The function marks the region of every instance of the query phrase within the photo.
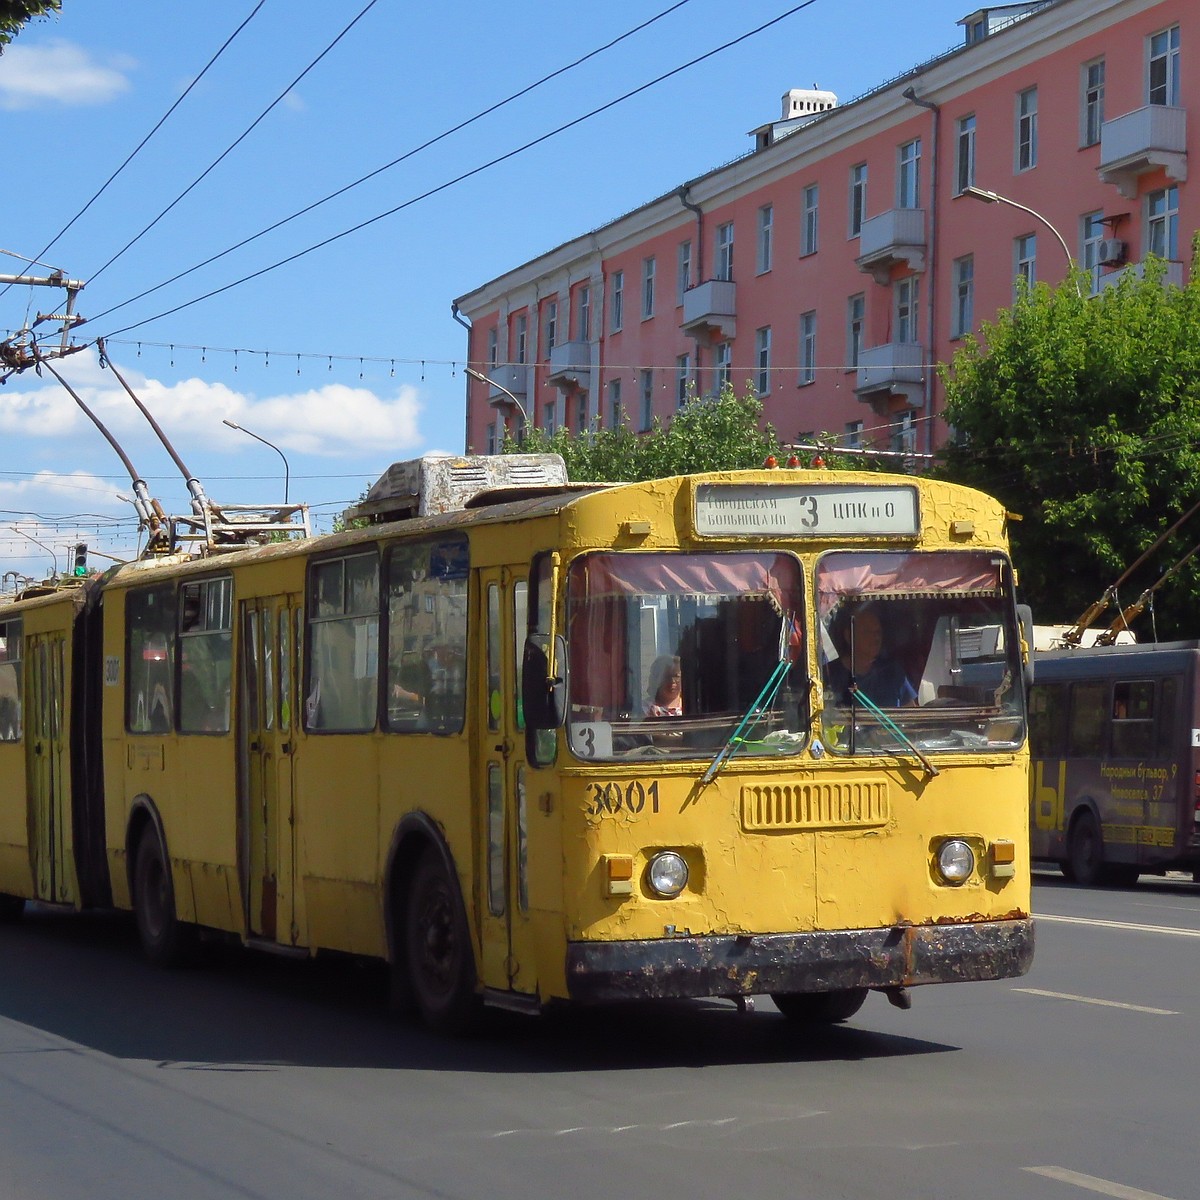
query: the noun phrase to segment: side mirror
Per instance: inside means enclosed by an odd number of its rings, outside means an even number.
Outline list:
[[[1020,632],[1024,644],[1022,648],[1022,660],[1026,690],[1035,683],[1034,627],[1031,607],[1023,604],[1017,604],[1016,609]]]
[[[524,649],[522,673],[522,698],[524,717],[527,730],[542,730],[558,728],[564,724],[566,713],[567,681],[565,640],[561,637],[554,638],[554,656],[561,675],[553,678],[549,672],[550,651],[550,637],[540,634],[532,634],[527,638]]]

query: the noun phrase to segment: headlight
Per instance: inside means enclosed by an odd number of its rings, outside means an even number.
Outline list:
[[[960,884],[970,877],[975,868],[975,856],[970,846],[962,839],[951,839],[942,843],[937,852],[937,867],[944,881],[950,884]]]
[[[664,898],[673,898],[681,893],[688,881],[688,867],[682,856],[674,851],[664,851],[657,854],[650,860],[647,870],[647,882],[650,889],[657,895]]]

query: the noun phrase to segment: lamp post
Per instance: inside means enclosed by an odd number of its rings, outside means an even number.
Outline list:
[[[1069,271],[1073,270],[1075,262],[1064,238],[1055,226],[1044,216],[1035,210],[993,191],[971,185],[964,188],[962,194],[989,204],[1001,203],[1024,212],[1043,224],[1056,238],[1066,257]]]
[[[290,481],[290,470],[288,461],[282,450],[273,443],[229,419],[223,419],[223,424],[232,429],[244,433],[272,449],[281,457],[284,465],[285,476],[284,503],[288,504]]]
[[[487,384],[504,394],[516,408],[525,424],[529,424],[527,414],[522,403],[511,391],[490,379],[479,370],[469,367],[464,367],[464,373],[474,380]]]

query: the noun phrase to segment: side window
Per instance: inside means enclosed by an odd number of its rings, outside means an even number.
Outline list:
[[[22,622],[17,618],[0,623],[0,743],[20,740],[22,724]]]
[[[393,545],[386,562],[387,610],[387,729],[398,732],[458,732],[463,728],[465,705],[469,547],[465,537],[453,537],[440,540]]]
[[[1105,750],[1105,732],[1108,722],[1108,682],[1078,683],[1073,687],[1069,731],[1069,756],[1079,758],[1101,757]]]
[[[181,732],[229,732],[230,726],[232,671],[232,579],[228,577],[184,584],[180,591],[179,651],[180,657],[180,700],[179,727]]]
[[[161,587],[129,592],[126,601],[126,720],[128,730],[133,733],[166,733],[174,728],[174,676],[176,621],[176,599],[173,587]]]
[[[1178,718],[1177,713],[1177,704],[1178,680],[1170,676],[1160,682],[1160,698],[1158,708],[1157,739],[1157,757],[1170,758],[1176,755],[1175,731]],[[1188,745],[1186,738],[1182,745]]]
[[[316,563],[310,569],[308,689],[305,702],[305,724],[307,729],[327,731],[367,731],[375,727],[377,704],[379,614],[379,569],[377,556],[373,551]]]
[[[1154,744],[1154,682],[1147,680],[1135,681],[1119,681],[1114,684],[1112,706],[1112,739],[1111,752],[1114,757],[1143,758],[1151,756]]]
[[[526,627],[521,625],[520,600],[515,600],[518,605],[515,630],[518,641],[517,668],[518,721],[520,726],[524,726],[523,706],[520,699],[523,694],[523,678],[524,646],[527,634],[549,635],[551,629],[554,599],[551,588],[552,572],[552,559],[550,553],[541,553],[534,558],[528,583],[528,593],[524,598]],[[545,767],[553,764],[557,756],[557,730],[541,729],[536,731],[533,765]]]
[[[1069,690],[1063,685],[1035,685],[1031,690],[1029,700],[1030,742],[1031,756],[1041,759],[1063,758],[1066,747]]]

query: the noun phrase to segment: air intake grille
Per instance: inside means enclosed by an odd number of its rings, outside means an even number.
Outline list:
[[[748,831],[798,830],[824,828],[864,828],[885,825],[891,817],[887,783],[880,781],[843,780],[830,782],[744,787],[741,793],[742,827]]]

